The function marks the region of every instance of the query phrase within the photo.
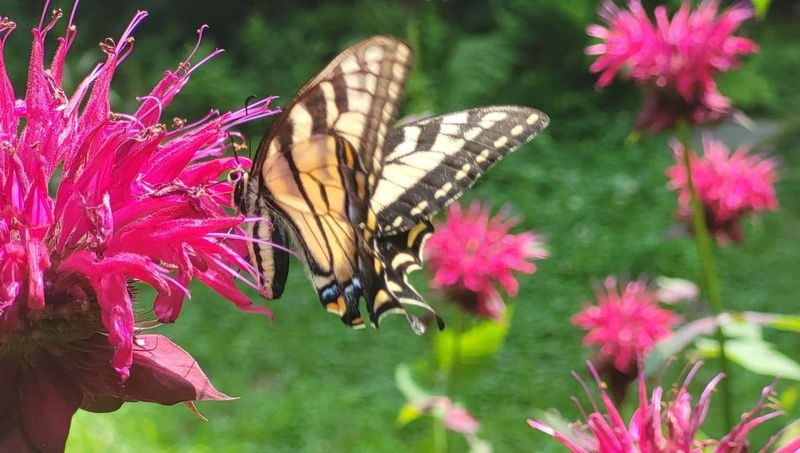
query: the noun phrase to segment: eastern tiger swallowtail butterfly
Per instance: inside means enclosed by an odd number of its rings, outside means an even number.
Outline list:
[[[250,173],[236,172],[232,175],[234,203],[245,216],[263,219],[243,226],[255,240],[248,243],[250,259],[259,273],[266,298],[278,298],[282,294],[288,273],[290,237],[305,256],[311,280],[325,309],[339,316],[344,323],[357,329],[366,325],[359,308],[361,297],[365,299],[370,322],[376,327],[388,313],[404,313],[415,333],[424,333],[424,324],[405,308],[413,305],[434,312],[407,280],[407,273],[420,268],[423,242],[433,231],[429,218],[463,194],[481,174],[508,153],[529,140],[549,124],[548,116],[535,109],[518,106],[494,106],[477,108],[416,120],[392,127],[413,55],[407,43],[392,37],[378,36],[366,39],[344,51],[298,91],[261,140]]]

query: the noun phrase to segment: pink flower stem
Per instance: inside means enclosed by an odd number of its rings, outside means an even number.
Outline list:
[[[702,271],[703,282],[702,287],[711,304],[711,308],[717,318],[724,310],[720,292],[710,234],[705,220],[705,216],[692,177],[690,143],[690,126],[685,120],[679,120],[676,126],[676,134],[683,147],[683,161],[687,174],[687,182],[690,193],[692,213],[693,217],[694,235]],[[725,348],[725,336],[722,330],[721,324],[717,323],[715,334],[719,347],[720,370],[726,377],[721,383],[721,389],[724,419],[726,431],[731,431],[733,424],[731,405],[731,394],[730,387],[732,380]]]

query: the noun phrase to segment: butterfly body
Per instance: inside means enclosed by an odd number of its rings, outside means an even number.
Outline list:
[[[376,326],[387,313],[404,313],[415,331],[421,334],[425,326],[405,308],[412,305],[433,311],[407,281],[407,274],[421,266],[423,242],[434,231],[428,219],[463,193],[488,167],[545,127],[549,119],[543,113],[527,107],[507,106],[485,107],[423,119],[393,129],[392,125],[411,62],[411,49],[396,38],[377,36],[360,42],[342,53],[298,92],[261,141],[250,174],[238,180],[234,192],[235,203],[246,216],[263,220],[245,225],[246,233],[258,240],[248,243],[250,259],[259,272],[266,297],[279,298],[286,280],[289,241],[292,237],[304,254],[309,275],[324,308],[354,328],[366,325],[359,311],[360,298],[365,298],[370,321]],[[260,241],[273,242],[274,248]]]

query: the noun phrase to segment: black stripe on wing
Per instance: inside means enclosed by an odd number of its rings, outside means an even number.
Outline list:
[[[390,235],[407,230],[442,209],[459,197],[485,172],[504,156],[530,140],[549,124],[546,114],[532,108],[515,106],[492,106],[472,109],[424,119],[395,129],[387,137],[384,166],[374,193],[370,201],[370,208],[376,213],[380,235]]]

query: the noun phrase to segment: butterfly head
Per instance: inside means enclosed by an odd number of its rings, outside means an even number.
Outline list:
[[[227,179],[229,184],[233,187],[232,198],[233,205],[237,207],[241,213],[245,213],[246,193],[249,181],[249,175],[247,171],[241,168],[237,168],[228,173]]]

